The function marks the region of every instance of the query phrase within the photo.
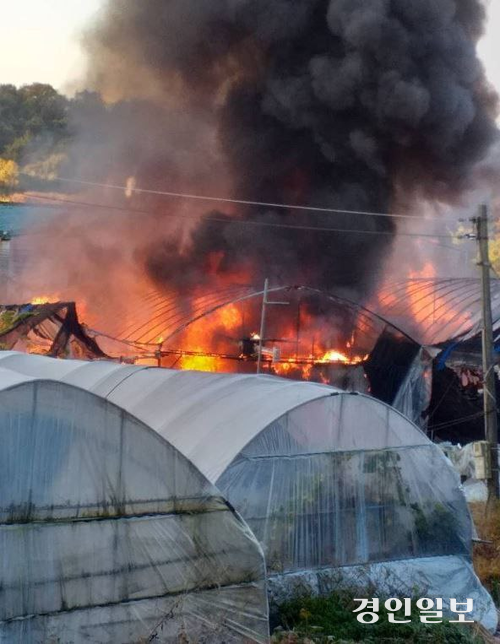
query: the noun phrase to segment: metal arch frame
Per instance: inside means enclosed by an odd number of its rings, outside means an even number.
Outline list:
[[[170,306],[171,300],[169,300],[169,308],[165,311],[154,317],[153,320],[157,320],[162,317],[156,324],[145,331],[139,339],[146,338],[143,342],[145,344],[159,344],[148,341],[151,337],[165,333],[165,324],[168,323],[167,329],[177,322],[182,322],[183,318],[182,312],[175,311],[167,319],[163,318],[164,313],[171,311],[177,307],[177,303]],[[205,311],[214,311],[230,304],[235,301],[240,301],[241,297],[236,298],[233,300],[226,300],[220,301],[220,293],[209,297],[201,298],[208,301],[202,304],[200,300],[195,300],[191,307],[194,316],[187,321],[194,321],[203,316]],[[152,320],[149,320],[139,328],[148,327]],[[162,343],[170,337],[168,335],[162,342]],[[210,309],[205,309],[206,306],[210,306]]]
[[[424,301],[427,297],[435,295],[441,300],[438,307],[427,315],[422,323],[423,335],[429,334],[429,320],[439,312],[438,319],[442,319],[443,315],[442,311],[448,304],[455,307],[463,297],[468,311],[461,307],[456,311],[460,316],[466,313],[470,316],[469,320],[458,325],[457,331],[453,334],[452,323],[448,323],[444,326],[450,330],[449,336],[465,340],[477,327],[476,316],[469,311],[476,301],[471,289],[477,282],[477,278],[413,278],[406,281],[401,281],[385,287],[380,300],[382,310],[385,303],[388,312],[378,312],[344,297],[328,291],[303,285],[290,285],[268,288],[269,293],[301,291],[323,297],[331,301],[345,304],[348,308],[361,314],[365,323],[374,330],[374,321],[390,327],[415,344],[430,344],[445,341],[434,336],[427,342],[417,341],[410,332],[406,331],[390,319],[390,313],[396,308],[385,302],[389,297],[389,288],[392,295],[396,294],[399,304],[402,295],[407,294],[409,288],[418,301]],[[144,323],[133,322],[119,335],[132,345],[157,346],[159,342],[153,342],[151,337],[167,332],[161,344],[165,343],[198,321],[229,305],[241,303],[264,295],[262,289],[248,291],[252,285],[230,285],[222,290],[208,293],[191,301],[192,317],[183,321],[183,313],[178,311],[174,297],[163,298],[159,293],[150,292],[147,297],[153,317]],[[500,288],[493,297],[499,309]],[[495,317],[496,324],[500,324],[500,311]],[[177,325],[171,332],[166,331],[175,324]],[[144,333],[138,337],[135,335],[144,329]],[[153,328],[148,328],[152,321],[155,322]],[[500,279],[496,284],[500,286]]]
[[[428,343],[439,343],[452,338],[463,340],[474,335],[478,332],[478,326],[480,319],[480,311],[470,313],[470,307],[480,303],[480,297],[471,293],[471,287],[477,286],[479,291],[480,286],[478,278],[414,278],[385,286],[380,299],[382,312],[386,315],[396,314],[396,306],[386,303],[392,293],[396,290],[403,295],[410,289],[412,294],[418,296],[420,301],[429,296],[436,296],[443,300],[438,306],[438,310],[448,305],[456,307],[462,297],[462,306],[457,309],[457,316],[470,315],[470,320],[458,323],[454,331],[450,322],[445,325],[449,332],[446,338],[437,338],[436,333]],[[500,323],[500,280],[494,280],[495,288],[493,299],[494,326],[498,327]],[[428,335],[430,326],[428,319],[436,312],[432,310],[422,323],[423,333]],[[424,291],[428,291],[426,295],[419,297]],[[442,313],[437,319],[442,319]],[[448,288],[448,292],[441,293]]]
[[[411,342],[416,345],[420,344],[405,331],[382,316],[358,303],[352,301],[345,297],[337,295],[321,289],[300,285],[289,285],[269,288],[267,293],[274,293],[296,291],[303,291],[324,297],[334,302],[345,304],[350,308],[362,313],[365,318],[371,321],[374,319],[378,320],[383,326],[389,327],[395,330]],[[200,320],[227,306],[250,300],[263,295],[265,290],[258,290],[233,299],[227,300],[201,312],[176,328],[164,338],[162,344],[164,344],[172,338],[182,332],[190,326]]]
[[[140,337],[149,336],[154,328],[161,330],[161,325],[168,322],[171,325],[178,317],[182,321],[182,312],[178,312],[178,304],[174,296],[165,297],[158,293],[150,308],[149,314],[154,317],[150,317],[144,322],[144,315],[139,322],[136,320],[127,326],[125,329],[118,333],[119,338],[130,341],[132,337],[144,329],[144,333]],[[197,312],[199,311],[201,307],[219,302],[221,297],[229,295],[229,293],[237,293],[244,289],[246,293],[247,290],[253,287],[239,285],[220,291],[212,292],[197,298],[190,303],[190,308]],[[151,321],[161,320],[154,327],[150,327]]]

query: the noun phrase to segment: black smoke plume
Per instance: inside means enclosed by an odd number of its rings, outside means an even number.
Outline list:
[[[479,0],[109,0],[102,15],[87,38],[93,87],[113,98],[137,98],[164,111],[147,136],[147,118],[141,120],[141,130],[149,142],[148,149],[134,154],[134,172],[140,186],[176,190],[183,180],[173,185],[168,150],[175,156],[182,154],[205,173],[204,190],[213,183],[215,193],[222,180],[214,174],[222,169],[230,179],[233,198],[387,213],[396,206],[419,199],[454,200],[467,186],[474,165],[484,157],[497,135],[495,120],[497,104],[476,54],[476,43],[483,30],[486,10]],[[276,283],[306,283],[315,287],[352,289],[360,294],[370,291],[397,231],[392,219],[350,214],[324,214],[239,206],[231,211],[208,213],[191,232],[187,245],[174,236],[150,244],[144,260],[153,279],[184,289],[249,269],[255,284],[268,276]],[[172,104],[185,117],[211,126],[222,165],[217,168],[189,136],[189,126],[181,141],[169,142]],[[250,222],[338,228],[341,232],[319,232],[275,226],[259,227]],[[189,162],[182,172],[189,178]],[[352,229],[376,234],[355,234]],[[162,137],[161,117],[166,126]]]

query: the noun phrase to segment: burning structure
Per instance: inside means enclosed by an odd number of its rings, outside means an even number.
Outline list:
[[[100,318],[94,326],[105,329],[118,318],[130,318],[151,287],[170,298],[195,300],[233,285],[260,284],[267,276],[273,285],[303,284],[366,303],[375,289],[397,233],[395,218],[384,215],[429,199],[454,203],[470,185],[476,165],[485,156],[496,137],[497,104],[474,50],[486,17],[481,0],[369,0],[258,0],[198,2],[194,0],[147,0],[126,4],[109,0],[97,22],[89,28],[85,41],[90,58],[86,86],[101,94],[81,94],[81,113],[74,125],[77,140],[61,175],[76,183],[60,183],[80,192],[69,199],[64,220],[59,217],[38,229],[37,243],[43,242],[44,256],[24,277],[30,289],[50,288],[64,299],[88,303]],[[405,222],[415,235],[422,231],[420,218]],[[184,193],[198,198],[181,199]]]
[[[489,88],[475,50],[486,17],[481,0],[146,0],[126,3],[110,0],[85,39],[90,56],[87,86],[99,94],[83,93],[73,149],[61,171],[61,184],[73,190],[59,216],[37,227],[32,242],[36,260],[19,280],[19,292],[56,292],[60,300],[86,304],[90,324],[107,335],[118,321],[123,332],[117,340],[131,352],[142,345],[144,357],[187,369],[199,358],[220,371],[219,355],[237,353],[235,364],[254,367],[256,342],[276,345],[281,360],[265,360],[268,367],[290,374],[316,368],[321,379],[367,376],[373,394],[385,349],[401,341],[405,385],[412,390],[411,363],[419,349],[406,335],[360,306],[373,296],[397,235],[395,212],[430,199],[456,204],[496,137],[497,99]],[[497,623],[491,600],[480,586],[469,562],[472,526],[456,476],[440,451],[410,422],[379,401],[314,384],[240,374],[206,374],[93,362],[80,364],[4,354],[1,362],[12,367],[1,395],[11,396],[11,380],[21,373],[93,390],[104,405],[117,403],[122,423],[133,413],[153,433],[137,445],[137,453],[158,463],[160,449],[143,452],[161,437],[163,451],[175,455],[174,448],[232,497],[267,549],[268,565],[277,577],[311,572],[313,567],[368,567],[379,582],[387,563],[397,577],[441,580],[445,569],[457,584],[456,595],[476,593],[480,618],[492,628]],[[196,307],[222,291],[263,283],[265,277],[278,289],[296,283],[337,296],[279,307],[295,313],[295,327],[270,310],[266,338],[256,338],[258,318],[249,299],[248,326],[230,305],[196,319]],[[44,504],[52,510],[60,474],[81,449],[77,441],[43,453],[55,467]],[[91,496],[92,513],[117,504],[121,521],[129,521],[127,501],[145,501],[121,495],[128,478],[117,478],[104,498]],[[187,315],[192,322],[175,335],[187,339],[180,356],[157,326],[172,313],[177,329]],[[33,402],[31,380],[13,406],[24,428]],[[136,329],[136,309],[153,290],[155,313]],[[4,502],[8,509],[14,493],[24,492],[18,502],[36,514],[39,510],[23,480]],[[217,332],[206,333],[211,346],[199,348],[195,328],[214,321]],[[45,595],[49,609],[66,611],[66,597]],[[119,440],[106,444],[103,454],[129,454]],[[425,234],[417,217],[407,220],[406,235]],[[4,602],[2,619],[33,616],[35,606],[13,615]],[[263,528],[268,521],[284,537],[275,544]],[[259,558],[245,579],[259,580]],[[314,569],[311,575],[328,590],[329,580]],[[82,433],[96,430],[81,413]],[[68,488],[78,509],[81,489]],[[261,627],[262,603],[258,596],[256,624]],[[288,396],[300,390],[302,409]],[[97,530],[109,520],[91,515]],[[284,300],[300,294],[284,288]],[[173,488],[161,500],[178,499]],[[20,582],[19,563],[13,567],[18,587]],[[134,454],[135,473],[144,469]],[[283,483],[281,498],[272,480]],[[128,580],[130,564],[119,570]],[[58,400],[63,406],[65,395],[61,385]],[[159,476],[150,489],[162,489]],[[217,585],[224,567],[214,572]],[[86,569],[81,587],[89,583]]]
[[[481,285],[477,278],[447,278],[415,278],[403,282],[391,284],[379,294],[378,311],[394,323],[399,324],[422,345],[428,347],[433,356],[432,371],[432,393],[427,410],[428,426],[431,436],[443,440],[463,443],[484,438],[483,382],[481,336]],[[500,280],[496,279],[492,281],[492,299],[495,353],[500,353]],[[500,384],[497,379],[497,388],[500,395]],[[408,307],[413,314],[408,316]]]
[[[86,307],[86,323],[104,334],[98,338],[107,354],[128,359],[135,356],[167,367],[252,372],[261,353],[266,372],[307,378],[368,392],[398,406],[420,424],[428,389],[416,390],[417,376],[428,372],[427,358],[405,327],[387,315],[369,312],[397,234],[426,235],[425,218],[391,216],[400,210],[410,214],[429,199],[453,205],[477,179],[476,169],[496,139],[497,98],[490,89],[475,50],[486,16],[481,0],[356,0],[244,1],[148,0],[125,5],[117,0],[108,0],[97,22],[89,27],[85,42],[89,56],[88,92],[80,94],[80,111],[74,111],[74,145],[61,171],[61,187],[72,190],[57,215],[34,227],[19,255],[31,261],[16,278],[16,293],[26,299],[39,292],[53,291],[61,301],[74,301]],[[269,309],[265,338],[259,339],[259,297],[231,304],[244,293],[257,293],[265,277],[292,303]],[[418,312],[410,301],[404,315],[415,320]],[[287,289],[290,284],[306,285],[308,292]],[[222,294],[227,304],[210,313]],[[404,405],[397,397],[401,388],[409,394]],[[11,240],[12,251],[24,244]],[[417,374],[410,368],[420,361]]]
[[[55,357],[69,357],[87,359],[105,358],[107,356],[79,322],[75,302],[58,302],[50,303],[42,298],[31,303],[20,305],[0,305],[0,346],[2,350],[14,350],[47,355]]]
[[[345,390],[369,393],[405,412],[419,424],[424,424],[423,413],[427,407],[430,390],[427,378],[430,362],[427,355],[415,341],[383,318],[345,298],[307,287],[295,286],[269,288],[267,292],[274,301],[263,307],[263,291],[250,287],[232,287],[198,298],[164,298],[161,293],[152,294],[129,325],[109,331],[118,339],[111,343],[109,335],[98,339],[109,354],[128,352],[128,361],[174,368],[243,373],[255,373],[259,365],[262,372],[299,380],[311,380],[340,387]],[[255,329],[264,332],[262,339]]]

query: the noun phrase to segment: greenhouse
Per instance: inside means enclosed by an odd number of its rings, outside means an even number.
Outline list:
[[[0,548],[2,553],[0,573],[0,641],[6,644],[89,643],[100,644],[193,641],[222,642],[268,642],[268,609],[264,560],[261,548],[249,529],[196,467],[153,430],[104,398],[62,382],[33,378],[0,367]]]
[[[497,619],[493,602],[476,577],[471,562],[473,526],[457,474],[441,450],[399,412],[369,396],[345,392],[314,383],[292,381],[268,376],[215,374],[121,365],[108,362],[65,361],[5,352],[0,360],[0,367],[35,377],[58,380],[87,390],[125,410],[149,426],[187,457],[222,493],[246,521],[262,545],[266,559],[270,600],[272,606],[297,592],[327,593],[338,585],[373,585],[379,592],[402,596],[418,592],[420,596],[474,599],[475,619],[494,630]]]

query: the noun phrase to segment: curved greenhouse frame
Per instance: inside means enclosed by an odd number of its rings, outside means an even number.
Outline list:
[[[375,311],[393,324],[396,324],[423,344],[438,344],[454,339],[467,340],[481,333],[482,308],[481,283],[479,278],[434,278],[414,278],[401,281],[387,283],[378,295],[373,307]],[[499,340],[500,314],[500,279],[491,278],[491,287],[493,326],[495,330],[495,341]]]
[[[473,526],[456,472],[439,447],[399,412],[370,396],[348,393],[315,383],[292,381],[266,376],[215,374],[118,365],[104,362],[84,363],[5,353],[0,366],[41,377],[58,379],[92,391],[141,419],[188,457],[220,490],[245,519],[263,546],[266,559],[271,600],[276,604],[301,589],[324,593],[341,583],[358,584],[366,589],[368,581],[384,592],[402,596],[414,593],[417,586],[421,595],[475,599],[475,617],[492,630],[496,625],[496,610],[487,592],[483,589],[470,563]]]
[[[2,553],[0,572],[0,642],[41,644],[48,642],[133,643],[141,641],[170,642],[186,636],[189,641],[264,642],[268,641],[268,617],[265,568],[262,549],[246,525],[194,465],[155,432],[124,410],[99,396],[58,381],[32,378],[0,367],[0,549]]]

